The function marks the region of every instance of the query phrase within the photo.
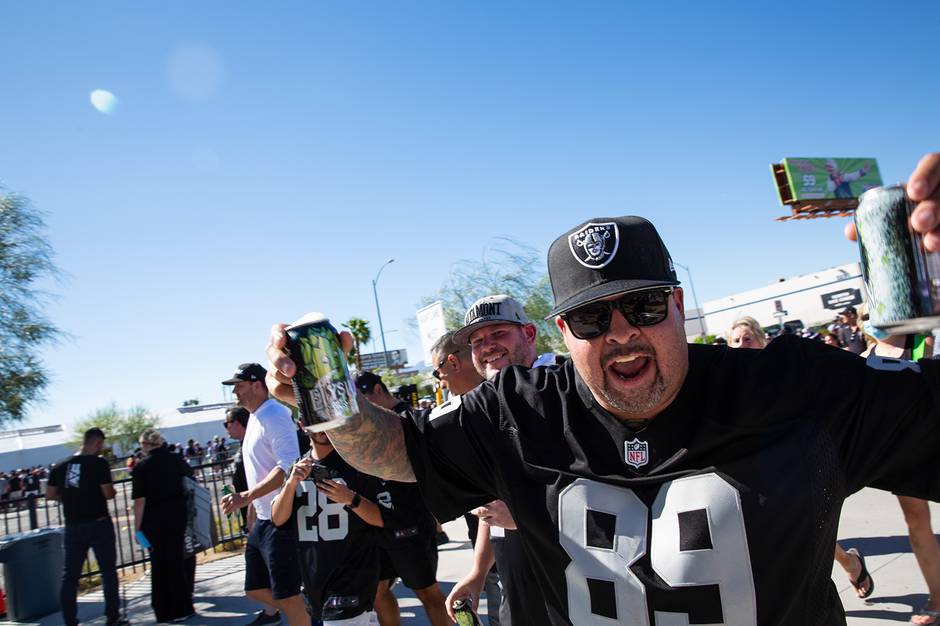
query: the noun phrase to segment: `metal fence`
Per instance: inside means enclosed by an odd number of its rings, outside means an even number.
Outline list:
[[[136,543],[134,535],[133,501],[131,497],[131,478],[127,476],[113,481],[117,496],[109,502],[110,513],[115,527],[117,559],[117,568],[131,568],[134,572],[149,561],[148,553]],[[26,497],[6,500],[0,505],[0,529],[4,536],[40,528],[64,526],[61,501],[47,501],[44,497],[33,494]],[[231,485],[234,463],[230,460],[205,464],[193,467],[195,479],[209,490],[213,503],[213,523],[215,527],[213,550],[217,551],[225,544],[233,544],[244,537],[238,513],[228,517],[222,513],[219,504],[224,484]],[[89,558],[86,563],[82,576],[94,576],[98,574],[97,564]]]

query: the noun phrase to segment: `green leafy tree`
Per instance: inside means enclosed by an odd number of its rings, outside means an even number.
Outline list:
[[[37,355],[40,348],[52,342],[60,335],[60,331],[43,316],[42,309],[48,295],[36,286],[44,279],[58,278],[58,271],[54,265],[52,249],[45,236],[45,225],[42,213],[25,197],[0,189],[0,382],[0,423],[20,421],[25,417],[29,407],[39,399],[48,381],[48,375]]]
[[[197,398],[192,398],[194,399],[189,399],[182,402],[182,407],[197,406],[200,404],[200,400]]]
[[[348,357],[355,360],[357,370],[361,370],[361,351],[360,346],[366,344],[371,338],[371,332],[368,321],[362,318],[352,317],[345,323],[340,324],[350,332],[354,340],[354,346],[352,351]]]
[[[80,445],[85,431],[95,427],[99,428],[106,434],[108,446],[124,455],[129,454],[136,446],[140,434],[146,430],[158,426],[159,418],[149,412],[146,408],[138,406],[123,410],[113,404],[97,410],[90,414],[85,418],[76,422],[73,428],[73,437],[71,444]]]
[[[535,248],[507,238],[500,238],[485,248],[480,259],[463,259],[453,264],[451,274],[444,284],[432,295],[423,299],[419,306],[424,306],[439,299],[442,303],[447,329],[461,328],[466,310],[479,298],[493,294],[507,294],[523,304],[526,313],[537,328],[536,348],[539,353],[566,351],[561,335],[553,321],[544,320],[552,308],[553,299],[544,261]]]

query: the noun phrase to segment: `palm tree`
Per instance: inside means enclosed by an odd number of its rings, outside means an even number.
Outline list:
[[[352,317],[347,322],[341,324],[344,328],[348,329],[354,339],[354,354],[357,370],[361,370],[360,345],[368,342],[371,337],[371,333],[368,321],[362,318]]]

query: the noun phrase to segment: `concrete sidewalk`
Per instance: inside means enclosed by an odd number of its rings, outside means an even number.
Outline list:
[[[846,610],[848,624],[854,626],[867,626],[904,623],[909,621],[912,610],[923,605],[926,600],[926,588],[908,544],[902,513],[895,497],[885,492],[868,489],[854,496],[846,503],[838,536],[844,548],[857,547],[866,557],[867,564],[875,582],[875,592],[867,601],[858,600],[840,567],[834,566],[833,577]],[[242,624],[250,620],[258,607],[243,596],[243,557],[239,555],[202,565],[197,569],[195,603],[198,615],[187,622],[189,626]],[[445,594],[468,571],[472,557],[463,519],[446,524],[445,528],[453,541],[441,548],[438,576]],[[128,618],[135,624],[154,624],[154,618],[149,606],[149,578],[144,578],[124,587]],[[407,626],[429,626],[419,602],[408,589],[399,584],[396,588],[402,610],[402,622]],[[97,591],[80,597],[80,616],[83,624],[104,625],[102,595]],[[60,616],[56,614],[42,619],[37,625],[50,626],[62,624]],[[930,505],[936,523],[937,505]]]

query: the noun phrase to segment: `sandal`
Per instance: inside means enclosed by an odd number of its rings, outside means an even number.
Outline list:
[[[922,626],[932,626],[935,624],[940,624],[940,611],[931,610],[926,608],[926,606],[918,611],[912,615],[912,621],[915,617],[919,617],[921,616],[933,618],[931,622],[926,623],[926,624]]]
[[[857,548],[851,548],[845,552],[855,555],[858,558],[861,565],[861,571],[857,579],[849,581],[857,592],[857,596],[862,599],[868,598],[873,593],[874,587],[873,579],[867,569],[864,557]],[[860,593],[866,581],[867,578],[868,586],[867,591]],[[931,613],[923,612],[921,614],[929,615]]]

